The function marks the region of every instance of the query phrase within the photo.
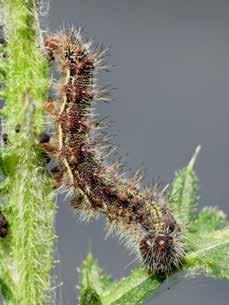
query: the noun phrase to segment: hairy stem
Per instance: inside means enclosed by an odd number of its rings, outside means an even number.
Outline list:
[[[54,222],[55,208],[52,198],[52,189],[49,177],[45,169],[44,162],[38,143],[38,135],[44,126],[44,114],[42,103],[48,87],[47,74],[47,65],[43,57],[39,42],[40,32],[35,1],[23,0],[4,0],[3,5],[5,16],[7,43],[7,58],[5,67],[6,81],[6,86],[4,94],[6,99],[6,105],[3,111],[6,123],[6,128],[8,135],[8,145],[3,148],[5,161],[9,165],[8,176],[9,183],[8,204],[4,210],[10,225],[10,245],[11,249],[10,268],[12,281],[8,281],[8,287],[13,293],[13,299],[11,303],[19,305],[38,305],[46,303],[49,294],[50,280],[50,272],[53,262]],[[20,126],[20,131],[15,133],[15,126]]]

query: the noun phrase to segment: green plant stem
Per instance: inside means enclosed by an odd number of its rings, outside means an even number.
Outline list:
[[[9,191],[7,206],[4,210],[9,221],[10,229],[11,264],[10,269],[12,281],[7,282],[8,287],[13,293],[12,304],[23,305],[40,305],[46,303],[50,290],[50,272],[53,262],[54,225],[55,207],[52,198],[52,189],[50,180],[46,171],[37,140],[39,132],[44,128],[44,111],[42,105],[48,87],[47,74],[47,64],[44,59],[39,43],[40,32],[36,9],[35,1],[23,0],[5,0],[3,4],[5,11],[7,42],[6,87],[5,91],[6,105],[4,113],[9,140],[9,144],[4,150],[4,159],[8,166]],[[15,127],[19,123],[21,127],[20,133],[15,133]]]

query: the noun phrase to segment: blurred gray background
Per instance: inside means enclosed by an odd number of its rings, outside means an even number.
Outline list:
[[[113,100],[109,105],[98,105],[98,113],[109,114],[114,124],[110,130],[114,136],[114,142],[120,147],[119,152],[127,162],[127,167],[135,169],[142,165],[145,169],[146,181],[159,176],[163,182],[169,183],[173,177],[174,171],[186,165],[196,146],[201,143],[202,149],[196,165],[196,169],[200,182],[200,207],[207,205],[218,206],[228,213],[229,183],[229,45],[229,1],[224,0],[66,0],[51,0],[48,14],[45,18],[45,25],[52,33],[68,25],[86,26],[87,36],[107,45],[113,45],[109,61],[113,66],[111,73],[103,74],[102,79],[116,89],[112,92]],[[103,269],[117,278],[127,275],[133,266],[126,267],[132,259],[118,241],[111,238],[104,242],[104,220],[88,224],[80,223],[68,204],[63,202],[59,196],[59,206],[56,225],[57,233],[60,237],[56,252],[61,262],[56,266],[57,284],[64,281],[60,298],[65,305],[78,304],[78,291],[75,287],[79,280],[76,269],[85,257],[90,246]],[[229,294],[229,284],[225,281],[200,278],[180,281],[175,286],[173,280],[165,283],[158,294],[145,304],[170,305],[184,304],[189,305],[219,305],[228,304]]]

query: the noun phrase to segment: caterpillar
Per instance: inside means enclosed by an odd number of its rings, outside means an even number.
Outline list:
[[[156,188],[142,190],[139,184],[140,178],[138,174],[129,179],[123,179],[119,163],[109,164],[106,161],[104,141],[95,139],[93,134],[103,127],[103,122],[96,121],[93,117],[92,110],[92,102],[100,100],[107,100],[107,95],[105,89],[99,87],[95,80],[95,74],[100,70],[105,69],[104,58],[106,50],[93,47],[92,43],[83,39],[80,30],[70,29],[44,38],[44,45],[48,60],[61,72],[56,88],[56,100],[49,98],[44,102],[44,107],[54,126],[54,136],[50,137],[44,134],[41,138],[40,144],[45,153],[57,160],[58,164],[52,169],[54,184],[69,191],[72,207],[82,214],[88,219],[101,214],[105,215],[108,223],[108,233],[115,232],[120,238],[145,266],[151,272],[158,274],[167,274],[182,264],[185,255],[184,234],[181,226],[176,220],[171,211],[164,191]]]

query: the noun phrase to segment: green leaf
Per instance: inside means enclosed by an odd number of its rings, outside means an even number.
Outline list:
[[[10,184],[10,181],[8,177],[6,177],[0,184],[0,194],[2,195],[8,192]]]
[[[13,176],[15,172],[15,169],[17,162],[16,152],[15,154],[13,151],[9,152],[4,151],[0,151],[0,169],[2,173],[5,177],[10,175]]]
[[[90,288],[84,288],[83,290],[82,288],[80,299],[80,305],[102,305],[101,300],[99,296],[94,289]]]
[[[192,276],[201,274],[229,279],[229,227],[222,228],[223,229],[203,234],[196,242],[196,250],[188,255],[186,259],[187,274]]]
[[[143,300],[159,287],[161,281],[153,276],[148,274],[146,270],[142,268],[138,268],[133,271],[128,277],[124,278],[118,282],[116,282],[108,276],[101,275],[101,271],[98,265],[93,258],[91,254],[89,254],[86,259],[81,269],[81,295],[80,299],[81,305],[91,304],[95,305],[99,304],[106,305],[133,305],[142,304]]]
[[[0,278],[0,290],[1,294],[5,297],[4,298],[7,302],[7,304],[11,304],[10,303],[13,299],[13,294],[11,290],[7,284],[6,283],[4,279]]]
[[[223,227],[225,223],[226,217],[225,213],[224,212],[213,207],[204,207],[198,214],[196,218],[192,223],[192,227],[191,230],[198,233],[199,234],[210,233],[208,232],[214,231]]]
[[[0,60],[0,75],[1,73],[4,77],[6,73],[6,63],[2,60]]]
[[[106,294],[103,299],[105,304],[118,305],[135,305],[142,304],[142,302],[160,286],[161,281],[153,275],[149,275],[145,269],[141,268],[137,268],[127,277],[116,283]]]
[[[91,253],[89,253],[81,268],[80,275],[81,290],[82,289],[86,289],[89,287],[93,288],[99,295],[108,289],[113,285],[114,281],[110,276],[101,274],[101,270],[98,265],[96,261],[94,259]]]
[[[180,223],[185,225],[189,224],[192,218],[194,209],[195,209],[197,200],[197,178],[193,169],[197,156],[200,150],[200,146],[198,146],[194,154],[187,167],[180,170],[176,173],[174,180],[172,184],[172,188],[170,196],[170,205],[177,219]]]

